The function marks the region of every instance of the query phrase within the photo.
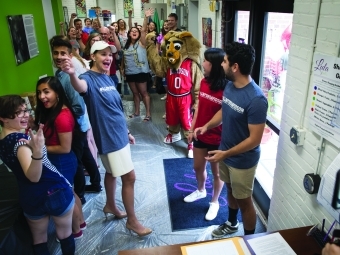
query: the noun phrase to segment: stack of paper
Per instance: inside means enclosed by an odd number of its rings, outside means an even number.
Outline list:
[[[211,255],[215,254],[222,255],[250,255],[250,253],[244,241],[241,237],[233,237],[235,238],[231,238],[220,240],[215,241],[196,244],[192,245],[182,246],[181,249],[183,255]]]
[[[200,243],[191,245],[182,246],[181,249],[183,255],[237,255],[249,255],[251,254],[245,243],[244,239],[241,237],[235,237],[216,241]],[[280,254],[289,255],[297,255],[293,250],[283,238],[280,233],[274,233],[247,240],[249,245],[255,254],[266,255]]]
[[[291,255],[296,255],[296,254],[285,240],[281,235],[280,233],[274,233],[272,234],[271,234],[248,240],[247,241],[250,246],[254,252],[255,254],[268,255],[278,254]]]

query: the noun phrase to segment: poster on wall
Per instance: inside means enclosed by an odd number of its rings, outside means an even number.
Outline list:
[[[312,130],[335,145],[340,148],[340,58],[332,56],[324,55],[319,53],[315,53],[313,59],[313,64],[312,68],[313,74],[313,81],[311,91],[309,106],[310,106],[309,123]]]
[[[17,15],[7,16],[7,20],[11,37],[15,58],[16,64],[19,65],[36,56],[39,54],[34,25],[33,14],[27,14],[25,15]]]
[[[202,27],[203,45],[207,46],[208,47],[212,47],[212,19],[210,18],[202,18]]]
[[[87,17],[86,6],[86,0],[75,0],[76,12],[78,18],[85,18]]]
[[[129,16],[128,17],[128,12],[129,10],[133,10],[133,0],[123,0],[123,6],[124,14],[124,18],[128,18]],[[134,12],[132,12],[132,17],[134,17]]]
[[[141,0],[141,18],[143,18],[145,14],[144,15],[145,4],[150,2],[148,1],[150,0]]]

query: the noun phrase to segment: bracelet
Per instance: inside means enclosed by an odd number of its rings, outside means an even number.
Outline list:
[[[128,136],[129,135],[132,133],[128,132]]]
[[[31,155],[31,158],[34,160],[42,160],[43,159],[43,155],[41,158],[36,158],[32,156],[34,155]]]

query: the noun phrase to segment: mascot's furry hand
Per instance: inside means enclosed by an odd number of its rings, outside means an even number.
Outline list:
[[[149,45],[150,46],[153,42],[154,45],[156,42],[156,34],[155,32],[151,32],[147,34],[146,37],[146,47],[147,49]]]

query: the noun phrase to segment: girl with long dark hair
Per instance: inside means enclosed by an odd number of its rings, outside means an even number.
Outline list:
[[[66,96],[63,88],[58,78],[54,77],[46,77],[41,79],[37,82],[36,89],[37,104],[35,114],[35,125],[44,124],[43,131],[46,139],[45,142],[47,150],[47,156],[52,163],[65,177],[73,186],[74,178],[77,168],[77,160],[76,156],[72,150],[72,145],[73,133],[78,129],[78,125],[76,121],[75,115],[69,102]],[[86,225],[82,212],[82,204],[78,196],[74,193],[76,204],[73,215],[72,224],[73,234],[75,239],[82,237],[82,229],[85,229]]]
[[[198,199],[206,197],[205,183],[207,178],[206,166],[207,162],[208,151],[217,150],[221,140],[222,125],[219,126],[208,131],[204,134],[197,137],[197,140],[193,139],[193,131],[196,127],[200,127],[207,123],[221,108],[222,104],[222,98],[224,89],[227,83],[223,69],[221,65],[225,55],[225,53],[222,49],[216,48],[210,48],[204,52],[203,69],[204,77],[201,82],[197,108],[195,112],[188,138],[189,143],[193,142],[194,147],[193,151],[194,159],[194,168],[198,185],[198,189],[184,198],[184,202],[192,202]],[[219,208],[218,198],[224,183],[219,178],[219,163],[211,163],[211,168],[214,178],[212,199],[211,200],[209,209],[205,217],[206,220],[213,220],[217,215]]]

